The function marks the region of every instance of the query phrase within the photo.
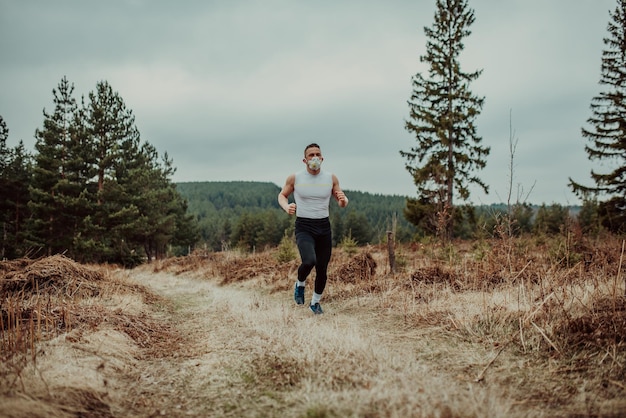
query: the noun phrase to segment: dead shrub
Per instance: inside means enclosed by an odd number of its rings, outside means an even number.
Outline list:
[[[166,259],[155,262],[153,266],[153,270],[155,273],[163,271],[171,272],[176,275],[199,270],[208,262],[212,261],[215,257],[213,253],[205,250],[194,250],[191,254],[184,256],[166,258]]]
[[[58,335],[59,332],[69,330],[73,325],[72,311],[74,307],[74,300],[99,295],[104,276],[102,271],[81,265],[62,255],[33,260],[25,259],[0,263],[0,293],[1,297],[0,316],[0,345],[5,360],[18,353],[30,350],[34,357],[35,342]]]
[[[39,292],[52,295],[72,297],[76,296],[81,297],[97,296],[99,289],[95,282],[102,280],[103,276],[102,272],[79,264],[63,255],[57,255],[32,261],[20,260],[20,263],[0,262],[0,270],[5,272],[0,278],[0,294],[4,295],[20,293]]]
[[[432,266],[427,266],[419,268],[412,273],[410,277],[411,281],[423,284],[443,284],[448,285],[455,290],[459,290],[462,286],[456,274],[452,269],[444,267],[440,265],[436,265]],[[410,283],[408,285],[410,288]]]
[[[366,280],[372,279],[376,273],[377,263],[369,252],[363,253],[355,256],[347,263],[342,265],[334,272],[334,276],[336,276],[338,281],[350,283],[355,283]]]
[[[263,276],[271,278],[280,276],[282,270],[277,262],[273,252],[267,251],[250,255],[246,257],[226,258],[215,260],[215,266],[222,279],[221,284],[223,285],[235,282],[244,281]]]
[[[580,349],[581,348],[597,348],[610,346],[616,344],[620,345],[626,343],[626,296],[613,298],[609,296],[598,300],[594,303],[593,308],[582,315],[572,318],[565,318],[557,327],[557,335],[561,335],[565,343],[563,346]]]

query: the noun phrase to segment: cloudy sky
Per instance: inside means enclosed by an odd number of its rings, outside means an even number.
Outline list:
[[[416,140],[404,129],[413,74],[427,72],[419,57],[425,53],[424,26],[432,26],[436,0],[319,0],[186,0],[180,1],[134,0],[89,1],[85,0],[0,0],[0,113],[9,128],[9,146],[15,146],[22,139],[29,150],[33,150],[35,130],[43,125],[43,110],[53,111],[52,91],[65,75],[74,86],[77,100],[95,90],[98,81],[107,81],[134,113],[142,139],[154,145],[161,154],[167,152],[178,169],[172,181],[269,181],[281,186],[288,174],[303,168],[302,150],[310,141],[321,144],[325,169],[336,173],[344,189],[380,194],[415,195],[415,188],[398,151],[411,149]],[[579,204],[567,187],[568,177],[589,184],[591,163],[587,160],[580,131],[590,114],[590,100],[599,93],[600,65],[607,25],[618,0],[468,0],[476,18],[461,61],[463,71],[483,70],[482,76],[470,86],[475,94],[487,98],[478,122],[478,133],[491,151],[486,168],[478,174],[491,187],[488,195],[474,189],[471,201],[477,204],[506,201],[509,192],[530,203]],[[510,139],[518,141],[513,160],[513,189],[509,189]]]

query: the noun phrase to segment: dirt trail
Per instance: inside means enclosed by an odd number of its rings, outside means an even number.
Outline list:
[[[134,381],[125,388],[127,402],[132,399],[130,407],[139,416],[321,417],[343,416],[377,416],[400,417],[427,416],[510,416],[506,402],[500,402],[497,395],[469,382],[469,376],[455,376],[442,368],[433,367],[451,350],[432,334],[435,330],[409,330],[385,320],[368,307],[368,299],[324,302],[325,315],[315,316],[305,307],[295,305],[287,292],[270,293],[256,282],[249,282],[220,286],[211,281],[162,273],[152,274],[142,273],[132,278],[171,302],[170,313],[161,318],[181,332],[185,341],[161,358],[137,361],[133,368]],[[491,353],[485,353],[485,357],[476,359],[478,365],[486,363]]]
[[[116,290],[98,298],[86,312],[98,319],[79,318],[94,325],[80,327],[43,344],[35,364],[21,371],[21,390],[0,398],[0,417],[98,417],[309,417],[496,417],[557,416],[531,394],[543,389],[526,390],[525,382],[502,381],[499,370],[525,367],[518,360],[504,359],[496,346],[470,342],[439,328],[440,321],[405,322],[402,310],[411,311],[411,304],[421,303],[408,293],[405,305],[398,308],[398,294],[391,304],[383,286],[380,291],[350,297],[344,284],[341,296],[334,294],[331,282],[322,302],[326,314],[316,316],[305,306],[296,306],[286,285],[265,282],[263,277],[223,285],[199,272],[178,275],[145,267],[131,271],[115,271],[109,281]],[[440,316],[449,314],[422,309],[424,315]],[[455,309],[470,314],[459,302]],[[311,291],[309,282],[307,301]]]
[[[0,418],[210,417],[515,417],[624,416],[622,340],[624,301],[615,297],[615,278],[593,281],[594,298],[590,298],[589,285],[565,282],[560,275],[535,284],[456,290],[452,285],[463,279],[436,268],[424,267],[416,278],[390,274],[372,275],[367,256],[338,263],[322,301],[326,314],[317,316],[293,302],[291,281],[298,262],[276,265],[273,253],[242,257],[235,254],[166,261],[128,271],[100,265],[97,271],[60,256],[27,265],[26,273],[12,276],[11,288],[22,282],[21,298],[35,284],[38,291],[24,300],[20,320],[27,325],[3,335],[3,347],[35,340],[34,336],[45,336],[29,350],[10,352],[9,361],[0,362]],[[606,352],[590,349],[565,350],[565,344],[582,342],[605,343]],[[582,302],[579,310],[569,307],[568,300]],[[2,312],[19,312],[12,304]],[[307,283],[308,301],[313,283]],[[428,280],[443,279],[444,285]],[[548,337],[560,338],[555,345]],[[596,327],[591,335],[585,330]]]

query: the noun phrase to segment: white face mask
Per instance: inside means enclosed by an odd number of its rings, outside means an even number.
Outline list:
[[[319,170],[321,165],[322,161],[319,157],[314,157],[306,162],[310,170],[316,171]]]

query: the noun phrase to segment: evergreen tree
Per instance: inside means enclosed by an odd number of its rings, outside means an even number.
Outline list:
[[[30,173],[31,167],[30,155],[26,152],[22,140],[14,149],[8,148],[7,143],[9,131],[4,120],[0,115],[0,259],[9,259],[24,256],[26,251],[24,244],[26,236],[25,222],[29,215],[27,205],[29,194]]]
[[[531,205],[527,203],[515,203],[511,208],[510,213],[508,217],[512,223],[512,228],[511,232],[517,236],[528,233],[532,232],[533,226],[533,221],[534,213],[533,209]]]
[[[84,127],[92,144],[90,156],[95,182],[96,204],[89,219],[91,228],[90,246],[95,254],[99,254],[104,260],[118,262],[125,264],[135,264],[141,255],[141,248],[134,247],[134,243],[127,240],[127,234],[142,220],[138,218],[138,208],[131,204],[132,198],[141,198],[141,194],[137,193],[132,197],[124,189],[123,183],[125,178],[129,177],[125,165],[137,158],[140,139],[133,114],[126,106],[123,100],[105,80],[97,83],[96,90],[89,93],[88,102],[83,104]]]
[[[236,245],[242,249],[249,251],[255,250],[257,245],[259,235],[263,228],[263,222],[261,218],[251,212],[245,212],[239,217],[238,221],[235,225],[231,237],[231,241]]]
[[[406,168],[412,176],[418,191],[418,197],[407,202],[407,211],[416,210],[431,217],[435,211],[439,223],[443,222],[444,232],[448,237],[453,229],[453,214],[455,193],[464,201],[470,196],[469,185],[477,185],[487,193],[489,187],[472,172],[484,168],[490,149],[481,145],[482,139],[477,135],[475,121],[482,108],[484,99],[473,95],[469,88],[470,83],[478,78],[482,71],[468,73],[461,71],[459,57],[464,48],[463,39],[471,34],[469,28],[475,21],[473,10],[468,7],[467,0],[437,0],[434,27],[424,29],[427,39],[426,54],[419,59],[429,65],[428,78],[419,73],[412,78],[413,91],[409,102],[410,118],[405,124],[405,129],[416,136],[417,144],[408,151],[399,151],[407,159]],[[408,219],[416,221],[415,226],[426,227],[422,221],[418,221],[420,214],[408,215]]]
[[[144,143],[140,146],[134,140],[123,144],[125,159],[120,161],[116,170],[116,181],[123,190],[124,200],[123,211],[130,209],[128,218],[121,226],[128,241],[140,245],[149,259],[162,258],[166,253],[168,244],[172,242],[176,232],[178,216],[182,207],[182,200],[169,180],[174,171],[171,162],[166,155],[161,166],[157,151],[150,143]]]
[[[189,254],[190,250],[200,241],[200,231],[197,219],[193,214],[188,213],[188,203],[180,194],[176,189],[176,184],[170,183],[169,187],[174,191],[173,208],[175,214],[176,226],[172,239],[171,244],[181,250],[177,251],[176,254],[179,255]]]
[[[20,140],[19,144],[12,150],[11,159],[4,173],[7,186],[6,190],[2,192],[5,197],[9,207],[6,213],[7,219],[6,225],[7,250],[2,257],[10,258],[25,257],[28,250],[25,244],[28,236],[28,231],[26,227],[27,222],[30,216],[28,205],[30,198],[30,194],[29,190],[32,170],[32,157],[26,150],[22,141]]]
[[[373,233],[371,227],[364,213],[350,210],[346,217],[344,227],[347,235],[349,236],[360,245],[370,244]]]
[[[592,115],[588,120],[589,128],[582,128],[582,136],[588,140],[585,150],[590,160],[610,163],[603,166],[616,167],[611,171],[603,172],[591,170],[591,178],[596,185],[584,185],[575,181],[570,178],[570,187],[579,197],[586,198],[591,194],[606,196],[608,201],[600,203],[600,213],[604,214],[603,224],[613,231],[626,231],[626,150],[626,0],[618,0],[616,9],[610,15],[611,19],[608,24],[608,36],[603,39],[605,47],[602,54],[600,84],[606,89],[593,99],[590,106]]]
[[[96,92],[89,92],[89,102],[85,108],[85,116],[88,131],[93,138],[97,181],[99,194],[104,191],[106,181],[114,178],[114,169],[119,168],[118,161],[124,159],[122,144],[129,151],[137,152],[131,148],[139,146],[139,132],[135,125],[134,115],[126,106],[120,95],[113,91],[111,86],[105,81],[100,81],[96,87]]]
[[[597,199],[584,196],[582,206],[577,216],[578,225],[579,225],[583,233],[588,234],[597,234],[601,230],[599,218],[599,205]]]
[[[266,210],[261,215],[263,223],[263,227],[258,237],[258,241],[257,245],[261,247],[273,247],[278,246],[284,235],[288,220],[281,216],[281,213],[275,210]]]
[[[219,249],[223,250],[227,248],[231,245],[231,237],[233,233],[233,226],[231,220],[227,217],[222,223],[217,235],[218,240],[217,245],[214,250],[219,250]]]
[[[29,204],[32,215],[31,229],[33,244],[38,247],[44,248],[47,254],[69,251],[72,253],[74,241],[84,232],[83,219],[89,212],[89,200],[85,195],[88,178],[87,163],[83,161],[81,155],[87,146],[79,128],[79,115],[77,102],[73,97],[74,86],[64,77],[59,84],[57,89],[53,89],[54,110],[52,115],[43,110],[44,118],[43,128],[36,131],[34,167],[31,191],[31,200]]]
[[[537,233],[541,233],[553,235],[566,231],[570,219],[569,216],[569,212],[568,208],[557,204],[553,204],[549,207],[542,203],[537,212],[534,224],[534,231]]]
[[[342,215],[339,211],[331,211],[330,217],[332,228],[332,235],[333,245],[337,245],[338,243],[342,241],[346,233],[344,226],[344,223]]]

